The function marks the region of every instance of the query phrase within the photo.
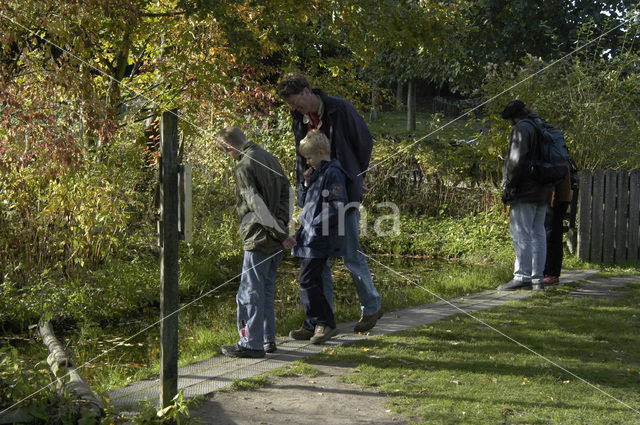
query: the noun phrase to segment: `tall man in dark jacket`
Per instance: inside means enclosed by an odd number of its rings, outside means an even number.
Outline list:
[[[524,289],[543,290],[543,276],[546,258],[546,234],[544,224],[546,210],[551,194],[551,185],[542,185],[532,178],[529,165],[537,141],[539,136],[534,122],[541,119],[520,100],[514,100],[507,105],[502,113],[502,118],[511,122],[512,126],[506,158],[503,170],[502,191],[503,202],[510,206],[510,233],[513,241],[515,254],[514,277],[510,282],[498,286],[497,290],[509,290]]]
[[[228,127],[216,134],[219,147],[227,154],[238,162],[234,170],[236,185],[236,207],[240,223],[239,233],[243,243],[244,255],[241,279],[236,297],[237,307],[237,322],[239,341],[236,345],[222,347],[222,354],[232,357],[258,358],[276,350],[275,335],[275,317],[274,304],[276,271],[283,255],[283,249],[290,249],[296,244],[295,239],[288,235],[288,224],[291,212],[290,199],[290,185],[277,159],[256,144],[248,140],[242,131],[236,127]]]
[[[307,168],[306,162],[298,149],[300,141],[304,138],[309,130],[318,129],[328,137],[331,143],[331,158],[338,159],[349,176],[347,184],[348,205],[346,209],[344,231],[346,248],[343,260],[353,279],[360,301],[362,313],[361,319],[354,328],[354,332],[364,332],[374,327],[377,321],[382,315],[380,296],[376,290],[366,260],[359,243],[359,205],[362,200],[364,175],[369,165],[373,143],[372,137],[364,120],[350,102],[343,98],[328,96],[324,91],[312,88],[304,76],[294,73],[288,73],[278,83],[277,92],[292,109],[293,132],[295,137],[297,158],[296,162],[298,193],[302,192],[300,186],[304,184],[304,174]],[[323,277],[323,286],[327,300],[333,305],[333,284],[330,272],[324,272]]]

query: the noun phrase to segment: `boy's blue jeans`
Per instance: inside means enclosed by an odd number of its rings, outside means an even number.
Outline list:
[[[510,234],[513,241],[515,254],[514,275],[515,280],[536,283],[543,283],[546,255],[546,234],[544,223],[547,207],[545,204],[525,203],[515,203],[510,206]]]
[[[275,313],[274,309],[275,283],[277,269],[283,256],[283,251],[272,254],[266,254],[259,251],[244,251],[243,267],[240,284],[236,297],[237,307],[237,325],[240,338],[239,345],[252,350],[263,350],[264,342],[275,342]]]
[[[371,315],[377,312],[380,308],[380,296],[375,288],[367,262],[359,243],[359,210],[356,208],[350,208],[346,211],[344,228],[345,234],[345,254],[343,257],[344,264],[351,274],[360,302],[363,315]],[[333,284],[330,267],[323,268],[322,276],[324,293],[333,311],[334,307],[333,302]]]
[[[336,327],[333,310],[333,307],[326,298],[326,293],[323,287],[324,284],[323,279],[324,273],[328,270],[330,274],[327,258],[302,258],[300,269],[299,283],[301,300],[305,313],[307,317],[302,326],[305,329],[313,331],[318,323],[322,323],[334,328]]]

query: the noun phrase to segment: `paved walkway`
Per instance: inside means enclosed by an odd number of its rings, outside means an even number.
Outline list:
[[[478,311],[501,305],[507,302],[526,298],[532,295],[531,291],[504,292],[493,290],[488,290],[466,296],[386,313],[378,322],[375,328],[367,335],[353,333],[354,322],[337,324],[341,334],[321,345],[314,345],[306,341],[297,341],[287,337],[278,340],[278,351],[262,359],[239,359],[229,358],[221,355],[180,368],[178,386],[186,398],[208,394],[231,385],[233,379],[241,379],[259,375],[292,362],[320,352],[329,346],[346,344],[383,334],[388,334],[413,328],[439,320],[457,313]],[[159,401],[159,379],[150,379],[137,382],[108,392],[107,396],[116,409],[123,412],[132,409],[141,401]],[[596,293],[603,294],[638,278],[626,277],[620,279],[598,279],[593,281],[594,285],[587,285],[571,293],[575,296],[592,296]],[[586,279],[598,272],[597,270],[565,271],[560,280],[560,284]],[[598,288],[591,292],[591,286]]]

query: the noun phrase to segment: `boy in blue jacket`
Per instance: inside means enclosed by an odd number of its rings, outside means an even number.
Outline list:
[[[296,245],[292,251],[293,255],[302,258],[300,273],[300,296],[307,317],[301,328],[290,332],[290,337],[299,340],[309,340],[315,344],[322,343],[338,333],[330,300],[326,299],[323,288],[323,273],[330,273],[328,258],[333,257],[340,257],[344,255],[345,215],[345,205],[348,201],[346,188],[348,176],[337,159],[331,159],[331,149],[329,139],[320,130],[311,130],[300,143],[299,151],[305,158],[309,167],[304,174],[304,183],[300,183],[298,203],[302,210],[300,217],[300,227],[296,234]]]

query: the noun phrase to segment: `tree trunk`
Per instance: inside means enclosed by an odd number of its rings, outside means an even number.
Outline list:
[[[415,131],[416,127],[416,101],[415,96],[416,94],[415,79],[411,79],[408,81],[407,100],[407,131]]]
[[[398,80],[397,82],[396,93],[396,110],[401,110],[404,104],[403,103],[403,84],[402,82]]]
[[[375,89],[377,88],[373,87],[371,91],[371,107],[369,119],[371,123],[377,119],[376,97],[375,94],[376,93]]]

